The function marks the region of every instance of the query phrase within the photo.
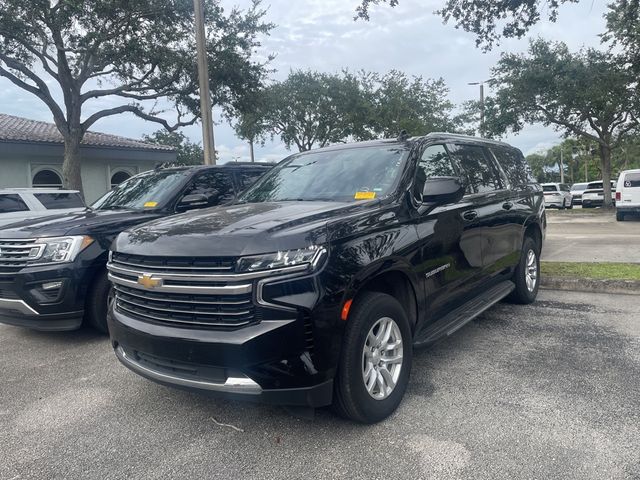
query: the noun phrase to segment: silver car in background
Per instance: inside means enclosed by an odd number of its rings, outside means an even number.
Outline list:
[[[569,208],[570,210],[573,206],[572,195],[569,187],[567,184],[559,183],[545,183],[541,185],[543,189],[545,202],[545,207],[549,208],[553,207],[561,209]]]

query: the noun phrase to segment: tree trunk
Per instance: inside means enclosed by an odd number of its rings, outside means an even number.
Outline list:
[[[603,208],[612,208],[613,206],[611,190],[611,147],[609,146],[600,145],[600,153],[603,187]]]
[[[249,139],[250,155],[251,162],[254,163],[255,161],[254,148],[254,144],[253,139]]]
[[[69,189],[79,190],[82,196],[84,196],[81,175],[81,162],[80,145],[82,138],[82,136],[79,131],[75,131],[65,136],[64,147],[63,178],[63,187]]]

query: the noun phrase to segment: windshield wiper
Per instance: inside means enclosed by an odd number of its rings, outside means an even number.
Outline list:
[[[111,205],[109,206],[103,206],[98,208],[98,210],[127,210],[133,211],[137,210],[133,208],[120,205]]]

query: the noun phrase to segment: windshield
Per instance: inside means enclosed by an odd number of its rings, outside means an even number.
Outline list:
[[[343,201],[368,200],[382,198],[390,194],[410,150],[398,145],[385,146],[348,148],[300,154],[284,161],[265,175],[240,197],[239,201],[253,203],[275,201],[310,201],[314,200],[335,201]]]
[[[188,174],[188,170],[162,170],[143,173],[131,178],[117,186],[94,203],[91,208],[98,210],[120,209],[145,210],[153,209],[164,203],[173,192],[174,188],[181,183]]]

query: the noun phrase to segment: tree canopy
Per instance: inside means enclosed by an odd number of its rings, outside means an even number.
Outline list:
[[[86,131],[99,119],[127,112],[171,130],[194,123],[198,119],[197,82],[195,55],[192,0],[70,0],[62,1],[40,0],[0,0],[0,74],[17,86],[39,98],[49,109],[65,143],[65,156],[63,166],[63,182],[66,187],[81,189],[79,146]],[[246,11],[234,9],[226,13],[218,0],[205,0],[207,43],[215,103],[229,103],[260,82],[265,66],[251,58],[260,35],[268,32],[272,26],[263,22],[264,12],[257,1]],[[170,109],[176,114],[170,118]]]
[[[435,12],[443,18],[445,22],[452,21],[456,27],[475,34],[477,45],[488,49],[497,43],[501,37],[510,38],[522,38],[532,26],[544,19],[553,22],[557,19],[559,7],[565,3],[577,3],[581,0],[446,0],[443,7]],[[370,19],[370,7],[375,5],[386,4],[392,7],[398,6],[401,0],[362,0],[356,9],[356,18]]]
[[[164,130],[159,130],[149,135],[143,135],[143,140],[147,142],[170,146],[176,149],[177,156],[176,160],[178,164],[191,165],[203,164],[204,154],[202,146],[189,140],[183,133],[175,131],[171,132]]]
[[[611,174],[611,151],[620,144],[629,133],[638,130],[639,101],[636,86],[636,77],[626,66],[624,59],[611,53],[587,49],[572,54],[564,43],[553,43],[540,39],[530,43],[528,54],[503,54],[492,73],[495,96],[487,102],[487,130],[498,135],[508,130],[518,133],[526,124],[539,122],[553,126],[567,136],[574,135],[593,142],[599,149],[602,173],[606,190]],[[605,202],[611,199],[605,193]]]
[[[239,113],[239,119],[234,125],[237,133],[251,142],[266,135],[280,137],[287,147],[294,146],[300,151],[350,140],[367,140],[384,137],[396,137],[404,130],[411,135],[421,135],[434,131],[460,131],[460,119],[453,114],[454,106],[448,99],[448,89],[442,79],[424,79],[420,77],[410,77],[396,70],[384,74],[361,72],[355,74],[345,71],[338,74],[332,74],[309,71],[293,71],[283,82],[275,82],[257,95],[253,107]]]

